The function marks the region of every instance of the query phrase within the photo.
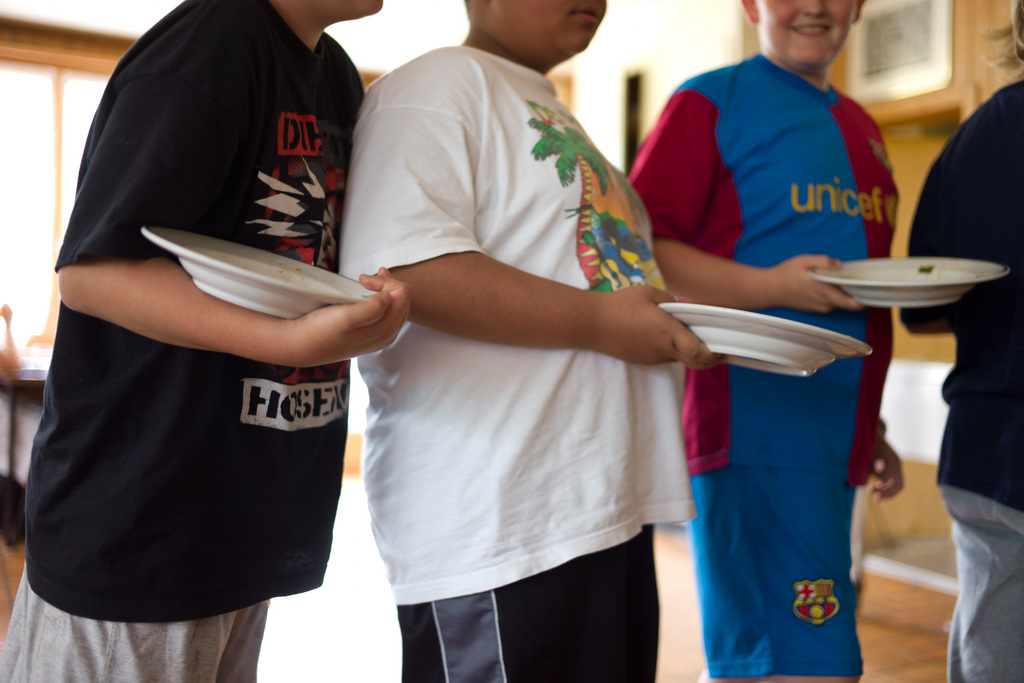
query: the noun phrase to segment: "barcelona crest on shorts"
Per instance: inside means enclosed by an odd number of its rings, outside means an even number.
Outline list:
[[[819,626],[839,612],[840,606],[839,600],[833,593],[834,580],[820,579],[815,581],[806,580],[798,581],[792,585],[796,596],[793,605],[793,612],[799,618]]]

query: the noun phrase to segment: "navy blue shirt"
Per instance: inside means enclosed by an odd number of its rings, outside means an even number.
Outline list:
[[[957,340],[956,364],[944,385],[943,394],[950,408],[940,459],[939,482],[976,492],[1018,509],[1024,508],[1024,277],[1024,82],[1001,89],[958,128],[933,166],[926,181],[912,227],[909,250],[911,255],[971,258],[1005,263],[1012,269],[1008,277],[976,286],[955,304],[938,308],[901,310],[901,317],[905,324],[948,317]]]

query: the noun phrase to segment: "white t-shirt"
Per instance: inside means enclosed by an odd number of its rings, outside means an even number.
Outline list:
[[[681,365],[633,365],[592,351],[527,348],[477,342],[408,323],[392,346],[358,361],[370,393],[363,470],[374,532],[398,604],[419,603],[489,590],[550,569],[573,558],[624,543],[648,523],[681,521],[694,516],[680,428]],[[522,270],[583,289],[617,289],[639,281],[662,285],[649,248],[650,220],[627,180],[600,155],[570,113],[556,99],[553,85],[539,73],[472,47],[436,49],[378,80],[370,87],[356,130],[341,243],[341,272],[349,276],[419,262],[449,253],[477,251]]]

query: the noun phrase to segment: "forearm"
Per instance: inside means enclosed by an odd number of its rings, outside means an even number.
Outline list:
[[[665,239],[655,239],[655,257],[671,291],[681,298],[695,303],[753,310],[779,307],[821,313],[827,313],[837,308],[848,310],[859,310],[864,307],[839,287],[817,281],[809,275],[814,268],[837,268],[841,262],[826,255],[804,254],[794,256],[770,267],[754,267],[710,254],[678,241]]]
[[[732,260],[713,255],[679,241],[668,239],[656,239],[654,243],[655,257],[669,290],[680,298],[697,303],[745,309],[756,309],[767,308],[777,305],[763,269],[741,264]]]
[[[360,303],[324,307],[295,320],[282,319],[228,303],[199,290],[188,275],[177,263],[165,258],[143,260],[105,259],[88,259],[61,268],[58,275],[62,301],[70,309],[102,319],[149,338],[175,346],[233,354],[261,362],[289,366],[312,366],[340,360],[378,349],[392,340],[403,322],[408,308],[407,293],[403,284],[392,282],[387,292]],[[373,278],[375,290],[381,288],[381,278]]]
[[[681,324],[656,305],[673,299],[668,293],[648,286],[633,286],[611,292],[590,292],[526,273],[476,252],[446,255],[411,265],[393,268],[395,276],[407,282],[416,294],[409,320],[443,332],[484,342],[541,348],[579,348],[599,352],[628,362],[655,363],[677,360],[691,367],[707,367],[720,361],[720,356],[713,354]]]
[[[408,283],[416,295],[409,317],[410,321],[451,334],[485,342],[549,348],[583,347],[594,337],[593,316],[588,314],[589,292],[529,274],[476,252],[467,252],[446,255],[411,265],[390,269],[396,277]]]
[[[938,334],[949,333],[953,331],[948,318],[944,317],[927,321],[908,323],[904,323],[905,327],[911,332],[915,334]]]
[[[254,354],[266,358],[267,352],[258,350],[267,342],[262,339],[265,330],[278,326],[282,321],[269,316],[233,305],[202,292],[180,266],[166,258],[143,260],[90,258],[61,268],[58,274],[61,297],[64,304],[73,310],[102,319],[163,343],[203,350],[227,352],[250,357]]]

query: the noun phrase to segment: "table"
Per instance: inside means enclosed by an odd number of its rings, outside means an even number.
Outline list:
[[[26,396],[41,403],[47,375],[47,369],[21,368],[0,374],[0,385],[7,390],[9,407],[8,460],[8,476],[4,479],[0,493],[0,532],[8,545],[14,545],[20,538],[24,521],[23,516],[23,507],[24,491],[21,486],[15,479],[16,415],[19,395]]]

